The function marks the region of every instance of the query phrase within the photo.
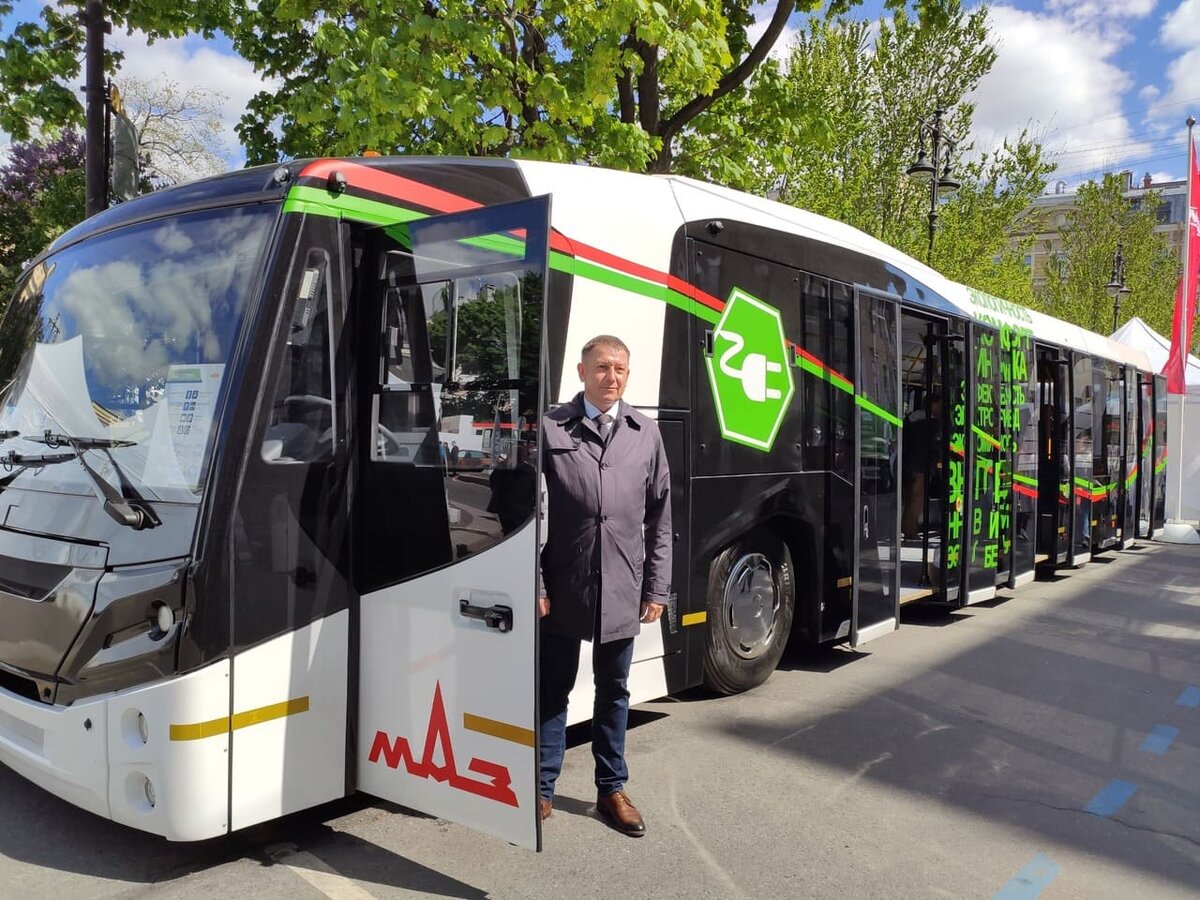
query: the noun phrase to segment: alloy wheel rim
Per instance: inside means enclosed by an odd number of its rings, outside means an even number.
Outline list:
[[[759,553],[750,553],[739,558],[731,569],[725,585],[722,614],[722,627],[728,644],[735,654],[744,659],[750,660],[760,658],[774,642],[777,616],[780,605],[772,564],[767,557]]]

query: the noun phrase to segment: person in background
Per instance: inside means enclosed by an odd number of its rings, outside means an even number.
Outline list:
[[[917,536],[919,527],[923,527],[924,503],[929,486],[931,462],[936,459],[936,446],[941,437],[942,402],[940,396],[935,394],[928,398],[928,410],[916,409],[905,419],[902,436],[902,493],[903,505],[901,521],[902,537],[911,538]]]

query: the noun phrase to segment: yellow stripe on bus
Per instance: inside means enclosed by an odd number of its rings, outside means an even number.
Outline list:
[[[310,707],[310,698],[305,696],[235,714],[231,717],[223,717],[200,723],[179,725],[171,724],[169,731],[170,741],[188,741],[199,740],[308,711]]]
[[[463,727],[467,730],[487,735],[530,747],[535,747],[535,736],[532,730],[507,723],[464,712],[463,719]]]
[[[707,611],[686,614],[680,619],[683,627],[705,623],[707,618]]]

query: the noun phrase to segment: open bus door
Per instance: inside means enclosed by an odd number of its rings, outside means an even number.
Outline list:
[[[1157,538],[1165,525],[1166,517],[1165,510],[1167,482],[1168,448],[1168,406],[1166,377],[1162,375],[1153,375],[1153,469],[1150,522],[1150,538]]]
[[[1133,366],[1124,366],[1121,371],[1122,417],[1122,436],[1121,545],[1121,549],[1127,549],[1133,545],[1137,532],[1137,489],[1139,477],[1138,404],[1138,372]]]
[[[1009,458],[1011,467],[1009,536],[1011,540],[1011,564],[1009,586],[1015,589],[1034,579],[1036,560],[1035,546],[1038,493],[1038,440],[1040,408],[1037,397],[1038,381],[1033,339],[1027,331],[1008,328],[1001,331],[1003,356],[1002,369],[1002,411],[1007,410],[1005,425],[1009,444]]]
[[[900,443],[901,409],[899,366],[900,352],[898,311],[900,298],[858,287],[855,292],[856,324],[855,432],[858,464],[855,474],[856,522],[854,548],[855,570],[852,595],[851,645],[857,646],[896,629],[899,621],[900,575],[900,498],[898,478],[880,475],[881,464]],[[898,448],[896,472],[901,461]]]
[[[1038,493],[1037,564],[1045,564],[1052,568],[1066,563],[1069,543],[1071,483],[1070,454],[1070,416],[1067,397],[1069,392],[1068,362],[1057,348],[1038,344],[1036,348],[1039,410],[1037,465]]]
[[[965,606],[995,597],[1001,542],[1000,511],[997,501],[997,486],[1000,481],[1005,458],[1000,429],[1000,335],[994,328],[972,323],[969,328],[968,412],[963,431],[967,459],[966,482],[967,515],[964,527],[967,544],[964,568],[964,589],[961,602]]]
[[[354,763],[357,788],[376,796],[489,833],[517,845],[540,849],[537,777],[537,576],[541,526],[538,451],[543,394],[542,327],[550,203],[545,197],[369,229],[362,237],[358,270],[360,385],[357,430],[361,439],[355,578],[361,594],[357,620],[358,721]],[[511,436],[481,470],[456,467],[445,446],[467,441],[461,425],[475,421],[498,423]]]
[[[1140,538],[1150,538],[1154,471],[1154,383],[1152,375],[1138,372],[1138,418],[1139,476],[1137,480],[1136,525],[1136,535]]]
[[[1071,383],[1071,483],[1070,494],[1071,521],[1067,564],[1072,567],[1079,567],[1090,562],[1092,550],[1094,459],[1094,424],[1098,419],[1093,388],[1093,359],[1086,354],[1073,351],[1071,355],[1070,379]]]

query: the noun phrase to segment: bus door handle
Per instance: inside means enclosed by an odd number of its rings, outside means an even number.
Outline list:
[[[490,629],[495,629],[503,633],[511,632],[513,625],[513,614],[510,606],[498,604],[488,606],[474,605],[466,598],[460,598],[459,603],[460,615],[472,619],[480,620]]]

